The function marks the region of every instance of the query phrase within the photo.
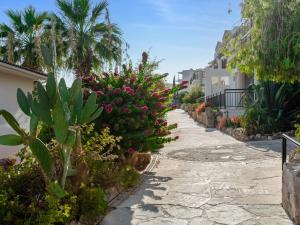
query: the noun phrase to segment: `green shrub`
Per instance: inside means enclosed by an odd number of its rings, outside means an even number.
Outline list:
[[[95,219],[99,218],[99,216],[104,215],[105,212],[108,206],[106,201],[105,199],[106,197],[104,191],[99,187],[95,187],[91,188],[87,187],[82,187],[81,189],[81,193],[79,199],[80,211],[80,215],[82,216],[81,220],[82,220],[86,223],[87,223],[91,222],[92,224]]]

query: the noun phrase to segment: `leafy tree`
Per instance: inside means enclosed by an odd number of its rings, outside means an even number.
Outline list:
[[[67,53],[66,55],[68,67],[74,69],[77,76],[83,76],[89,74],[92,68],[92,67],[97,68],[107,61],[110,63],[119,62],[121,61],[122,45],[121,32],[117,25],[110,22],[109,15],[107,8],[108,4],[105,0],[97,4],[93,8],[90,0],[57,0],[57,4],[60,11],[60,18],[64,27],[67,31],[66,39],[68,44]],[[104,17],[103,22],[99,22],[103,15]]]
[[[242,25],[238,28],[238,32],[234,35],[229,34],[226,38],[226,43],[223,48],[223,53],[227,56],[231,58],[227,66],[232,70],[237,69],[241,72],[248,75],[255,75],[262,80],[270,80],[284,82],[294,82],[300,80],[299,72],[300,52],[299,44],[300,36],[299,29],[300,15],[300,3],[296,0],[283,0],[279,1],[269,0],[243,0],[242,5]]]
[[[262,24],[262,31],[258,51],[258,58],[260,66],[257,74],[263,79],[271,79],[275,81],[291,82],[300,81],[300,26],[299,28],[300,20],[300,2],[295,0],[283,0],[281,1],[274,1],[274,3],[268,12]]]
[[[44,24],[49,15],[45,12],[38,13],[31,5],[22,11],[8,10],[6,13],[10,20],[10,24],[8,25],[4,23],[0,24],[0,41],[1,45],[0,47],[1,59],[9,62],[19,64],[25,67],[40,71],[42,70],[43,60],[40,47],[41,43],[41,38],[43,34],[43,30]]]

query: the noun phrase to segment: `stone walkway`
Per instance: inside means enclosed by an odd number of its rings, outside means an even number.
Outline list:
[[[273,141],[242,143],[214,129],[207,130],[196,123],[181,110],[177,110],[169,113],[169,122],[178,122],[178,129],[173,133],[180,136],[179,141],[170,143],[161,152],[160,164],[152,172],[147,174],[145,181],[133,194],[105,217],[102,225],[224,225],[292,225],[281,206],[281,170],[280,141]]]

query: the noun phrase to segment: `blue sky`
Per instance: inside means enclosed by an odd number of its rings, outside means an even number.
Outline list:
[[[163,60],[160,65],[159,72],[163,73],[167,72],[170,74],[169,81],[171,81],[173,76],[183,69],[198,68],[205,67],[210,60],[213,59],[214,49],[217,41],[221,39],[225,29],[230,29],[239,22],[240,16],[240,0],[109,0],[112,22],[118,23],[124,33],[124,38],[130,46],[129,50],[129,54],[133,61],[136,62],[144,50],[150,50],[151,57]],[[39,10],[56,10],[55,0],[1,0],[0,11],[0,22],[8,22],[4,11],[8,9],[21,9],[29,5],[33,5]],[[228,14],[228,9],[232,9],[232,13]]]

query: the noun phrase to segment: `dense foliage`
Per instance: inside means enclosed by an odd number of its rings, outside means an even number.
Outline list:
[[[267,82],[262,82],[254,87],[255,95],[255,99],[249,99],[249,103],[246,107],[246,111],[242,118],[241,124],[246,130],[248,134],[264,133],[268,134],[279,131],[283,131],[287,130],[292,129],[294,125],[297,121],[297,115],[300,111],[300,104],[298,100],[300,97],[300,92],[299,85],[283,84],[274,83],[269,81],[265,81]]]
[[[191,85],[190,90],[191,91],[186,92],[184,96],[182,98],[183,103],[188,104],[186,103],[191,103],[191,104],[195,103],[199,103],[199,102],[203,101],[204,94],[203,92],[200,84],[195,83]]]
[[[226,38],[226,43],[223,49],[223,54],[231,58],[228,63],[228,67],[233,71],[237,69],[244,74],[257,76],[260,80],[271,80],[279,82],[294,82],[300,80],[299,71],[300,51],[299,47],[300,31],[298,26],[300,18],[300,4],[298,0],[284,0],[280,1],[266,0],[244,0],[242,3],[242,23],[238,30],[237,34],[233,36],[229,34]]]
[[[164,76],[152,74],[156,64],[148,63],[148,55],[144,53],[142,62],[137,69],[133,69],[132,66],[123,66],[123,70],[120,74],[114,73],[105,74],[98,76],[94,74],[82,77],[85,90],[86,97],[93,93],[97,94],[97,101],[104,109],[103,115],[96,121],[96,129],[100,130],[105,127],[109,127],[112,133],[118,136],[122,136],[121,145],[121,150],[118,154],[132,153],[136,151],[155,151],[162,147],[164,143],[172,140],[175,138],[167,137],[176,125],[168,125],[165,117],[167,112],[172,110],[172,95],[179,90],[182,86],[178,85],[171,89],[166,88],[163,82]]]
[[[21,110],[30,118],[30,130],[26,131],[21,128],[17,120],[8,112],[0,109],[0,114],[17,134],[0,135],[0,144],[7,145],[24,145],[19,154],[20,164],[5,166],[0,172],[0,224],[65,224],[73,221],[79,221],[83,224],[93,224],[101,219],[107,208],[107,200],[111,195],[110,189],[119,191],[136,185],[139,180],[139,174],[137,168],[144,169],[150,160],[146,153],[140,159],[136,152],[147,151],[155,151],[162,147],[164,143],[177,139],[168,136],[171,129],[175,128],[176,124],[168,125],[165,117],[167,112],[173,109],[172,104],[172,94],[185,87],[183,84],[175,86],[171,89],[166,88],[163,81],[164,76],[153,74],[156,64],[148,62],[148,55],[144,52],[142,63],[137,69],[133,69],[131,65],[125,66],[120,74],[113,73],[100,76],[93,75],[77,78],[69,89],[62,78],[58,84],[55,78],[51,73],[45,86],[38,82],[34,91],[26,94],[19,88],[17,92],[17,100]],[[140,161],[144,165],[137,165]]]

